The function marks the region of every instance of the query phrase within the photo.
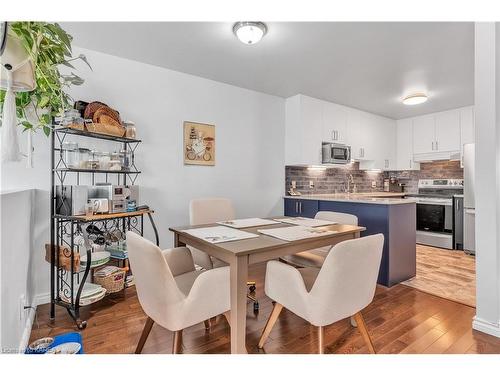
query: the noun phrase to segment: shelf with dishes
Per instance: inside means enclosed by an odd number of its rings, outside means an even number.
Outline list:
[[[63,305],[80,330],[86,327],[86,322],[80,319],[80,306],[91,304],[134,283],[129,267],[125,242],[127,230],[143,235],[145,215],[151,224],[157,245],[160,239],[153,218],[153,211],[146,205],[139,206],[139,186],[135,184],[140,172],[135,164],[135,152],[141,142],[136,136],[134,123],[121,122],[118,112],[99,102],[86,103],[76,102],[74,110],[68,110],[58,125],[54,125],[51,134],[51,219],[51,241],[46,247],[46,259],[51,263],[51,319],[55,319],[55,305]],[[120,143],[119,149],[114,149],[101,141]]]

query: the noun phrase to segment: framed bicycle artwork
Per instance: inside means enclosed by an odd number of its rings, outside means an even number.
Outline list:
[[[215,164],[215,125],[184,121],[184,164],[214,166]]]

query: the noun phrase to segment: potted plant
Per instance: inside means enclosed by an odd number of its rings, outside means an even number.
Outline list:
[[[69,74],[62,74],[59,69],[62,64],[71,69],[75,69],[71,62],[81,60],[91,68],[84,55],[73,56],[71,47],[72,37],[61,28],[57,23],[39,22],[9,22],[8,32],[18,37],[34,63],[36,87],[33,91],[16,93],[16,108],[19,125],[23,126],[25,130],[36,131],[41,128],[46,135],[50,135],[52,118],[63,115],[65,110],[69,108],[72,100],[65,90],[72,85],[81,85],[85,81],[73,72]],[[6,91],[0,89],[0,108],[3,107]]]

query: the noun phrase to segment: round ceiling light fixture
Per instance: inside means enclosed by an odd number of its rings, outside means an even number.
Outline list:
[[[233,27],[233,32],[242,43],[249,45],[255,44],[259,42],[267,32],[267,26],[263,22],[246,21],[235,23]]]
[[[404,105],[415,105],[423,103],[427,101],[428,99],[427,95],[426,95],[422,93],[417,93],[406,96],[403,100],[402,99]]]

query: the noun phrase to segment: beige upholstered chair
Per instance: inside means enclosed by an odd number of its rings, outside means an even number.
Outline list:
[[[321,268],[322,265],[331,248],[331,246],[324,247],[302,252],[295,254],[285,256],[281,259],[287,263],[299,267],[310,267]],[[347,225],[358,225],[358,220],[357,216],[351,214],[327,211],[319,211],[315,216],[316,219],[325,220]]]
[[[230,284],[229,267],[222,267],[208,271],[202,270],[196,271],[191,253],[186,247],[180,247],[166,250],[162,250],[151,242],[135,233],[128,231],[127,236],[127,246],[130,262],[135,278],[138,297],[141,306],[148,317],[140,339],[135,352],[140,354],[154,322],[174,333],[173,353],[178,353],[180,349],[183,329],[202,322],[207,326],[207,321],[211,318],[223,313],[227,318],[227,313],[230,309]]]
[[[231,200],[223,198],[202,198],[191,200],[189,209],[190,225],[202,225],[222,221],[233,220],[235,217],[235,212]],[[224,262],[216,258],[210,256],[204,252],[192,247],[189,247],[193,255],[195,264],[206,270],[224,266],[228,266]]]
[[[324,352],[324,327],[348,317],[354,317],[356,322],[371,353],[376,353],[360,311],[370,304],[373,299],[381,260],[384,237],[381,233],[375,235],[344,241],[334,246],[327,256],[321,269],[313,268],[306,268],[298,269],[290,265],[276,261],[270,261],[267,265],[265,284],[265,293],[276,303],[260,339],[258,346],[262,348],[283,307],[318,327],[319,339],[319,354]]]
[[[235,219],[235,212],[231,200],[223,198],[198,198],[190,201],[190,207],[189,212],[191,225],[200,225]],[[211,269],[226,266],[228,265],[226,263],[216,258],[210,256],[204,252],[195,248],[188,246],[192,253],[195,264],[204,269]],[[253,303],[254,312],[259,309],[259,303],[253,294],[247,294],[247,296]],[[253,293],[256,289],[256,281],[248,281],[247,284]]]

